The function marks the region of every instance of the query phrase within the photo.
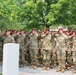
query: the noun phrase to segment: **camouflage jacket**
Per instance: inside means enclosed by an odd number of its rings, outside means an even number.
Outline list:
[[[42,49],[48,50],[52,50],[53,48],[51,40],[51,35],[49,34],[47,35],[45,35],[42,40],[43,40],[42,45]]]
[[[38,34],[32,34],[31,33],[30,38],[28,42],[28,45],[30,49],[38,49],[38,39],[37,41]]]
[[[24,41],[25,35],[20,35],[18,39],[18,42],[20,46],[20,49],[23,49],[24,47]]]
[[[15,42],[14,38],[10,35],[8,36],[4,36],[3,40],[4,38],[3,42],[4,40],[4,44],[9,43],[14,43]]]

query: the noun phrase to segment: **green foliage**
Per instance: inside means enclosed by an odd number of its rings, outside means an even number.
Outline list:
[[[76,10],[76,0],[0,0],[0,28],[4,30],[9,29],[21,29],[25,28],[26,30],[30,29],[29,30],[32,28],[43,29],[48,26],[55,25],[64,24],[62,25],[71,27],[71,25],[76,25],[76,12],[75,14]]]
[[[75,20],[76,18],[75,12],[76,10],[76,0],[59,0],[57,3],[53,4],[50,5],[50,9],[51,9],[49,13],[46,17],[47,20],[48,18],[48,23],[51,24],[60,24],[67,25],[76,24]]]
[[[44,17],[45,13],[46,3],[44,3],[44,2],[40,0],[35,3],[32,1],[28,1],[24,3],[21,11],[20,14],[21,19],[19,20],[23,23],[26,24],[26,28],[30,28],[29,29],[33,27],[40,28],[41,28],[41,25],[44,25]]]

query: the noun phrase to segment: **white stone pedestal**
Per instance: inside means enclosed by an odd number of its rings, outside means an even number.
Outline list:
[[[11,43],[7,43],[9,44],[4,44],[3,49],[3,75],[19,75],[19,44]]]

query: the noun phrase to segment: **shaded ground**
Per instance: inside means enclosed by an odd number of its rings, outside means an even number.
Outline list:
[[[67,70],[63,73],[59,72],[56,72],[56,68],[51,69],[48,71],[42,70],[42,68],[38,67],[40,68],[34,69],[30,69],[29,66],[25,65],[25,67],[21,68],[19,68],[19,71],[20,75],[76,75],[76,74],[72,74],[72,70],[73,72],[72,68],[71,70]],[[2,65],[0,65],[0,72],[2,72]]]

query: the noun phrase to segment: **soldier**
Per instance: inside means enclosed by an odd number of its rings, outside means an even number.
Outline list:
[[[43,56],[43,63],[44,67],[43,70],[50,70],[50,66],[51,60],[50,61],[51,57],[50,59],[52,47],[51,39],[51,35],[49,34],[49,30],[50,29],[46,28],[45,33],[43,36],[43,37],[42,41],[43,39],[42,44]]]
[[[17,30],[12,30],[12,37],[15,37],[17,34]]]
[[[18,42],[20,46],[20,61],[19,59],[20,63],[20,67],[23,67],[24,65],[25,57],[24,44],[25,32],[23,29],[21,31],[20,29],[20,34],[18,38]]]
[[[76,32],[74,32],[73,35],[74,36],[73,39],[73,46],[72,50],[73,52],[73,56],[72,54],[73,59],[74,71],[71,73],[76,73]]]
[[[18,40],[20,35],[20,31],[16,31],[15,35],[14,33],[13,36],[15,40],[15,43],[18,43]]]
[[[19,35],[20,32],[16,30],[12,30],[12,33],[11,34],[14,39],[15,39],[15,43],[18,43],[18,39],[20,34]]]
[[[43,66],[43,61],[41,49],[42,49],[42,43],[41,38],[42,40],[41,34],[42,36],[42,31],[39,31],[38,33],[39,35],[37,39],[38,39],[38,49],[39,47],[38,54],[38,61],[39,65],[38,63],[39,66]]]
[[[10,30],[6,30],[5,35],[3,39],[4,39],[3,42],[4,44],[9,43],[14,43],[15,42],[14,38],[10,35],[11,33],[11,31]]]
[[[71,68],[72,64],[72,49],[71,45],[72,41],[71,43],[72,35],[71,37],[69,31],[66,31],[65,34],[66,34],[68,39],[66,39],[66,45],[68,49],[67,48],[66,55],[66,68],[69,70]]]
[[[3,55],[2,46],[3,48],[3,39],[2,30],[0,28],[0,63],[2,63]]]
[[[58,42],[54,41],[58,38],[59,34],[58,32],[59,31],[55,32],[52,38],[53,38],[53,49],[52,54],[53,52],[52,56],[54,67],[56,67],[58,65],[57,56],[58,44]]]
[[[65,70],[65,66],[66,54],[67,47],[66,46],[66,42],[67,36],[64,34],[63,29],[60,28],[59,31],[59,35],[57,39],[56,40],[58,44],[57,57],[58,55],[58,67],[57,72],[61,71],[64,72]]]
[[[30,67],[36,69],[38,65],[38,39],[37,41],[38,34],[36,29],[34,29],[36,28],[32,29],[32,31],[29,36],[29,38],[30,38],[25,47],[28,47],[29,45],[29,49],[31,61],[31,65],[33,65]]]

